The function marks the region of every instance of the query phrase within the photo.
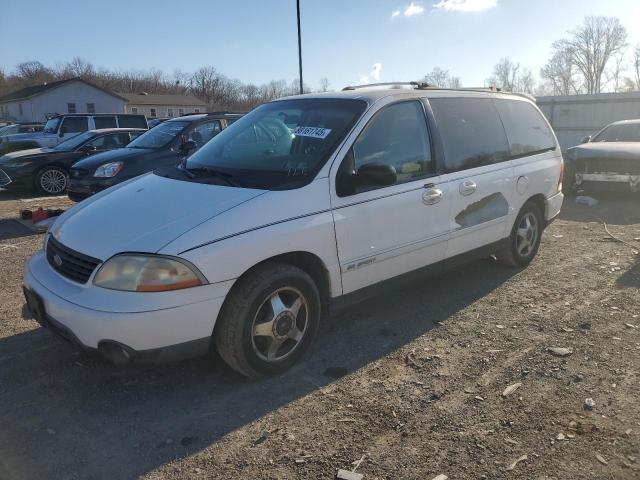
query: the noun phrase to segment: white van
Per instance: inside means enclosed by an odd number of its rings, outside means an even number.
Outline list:
[[[332,300],[384,280],[468,252],[490,252],[509,265],[526,266],[536,255],[544,227],[559,214],[562,203],[562,153],[550,126],[533,102],[521,96],[497,92],[435,89],[418,86],[414,88],[352,88],[343,92],[297,96],[266,103],[232,124],[178,167],[167,167],[117,185],[86,200],[63,214],[47,233],[44,248],[27,263],[23,286],[28,303],[37,319],[61,335],[120,364],[137,359],[162,360],[205,353],[213,344],[230,367],[251,378],[287,370],[308,348]]]

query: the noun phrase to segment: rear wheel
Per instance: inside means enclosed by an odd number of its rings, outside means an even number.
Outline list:
[[[317,288],[311,277],[299,268],[284,263],[270,263],[257,268],[238,283],[229,294],[215,328],[214,339],[218,352],[226,363],[241,374],[252,378],[281,373],[294,365],[310,346],[319,326],[320,312],[320,296]]]
[[[527,202],[520,211],[513,226],[511,234],[508,240],[508,246],[496,253],[496,257],[500,262],[510,266],[527,266],[533,259],[537,253],[540,245],[543,228],[543,216],[538,206],[531,202]]]
[[[35,186],[37,191],[42,194],[49,195],[55,195],[63,193],[66,190],[68,182],[68,174],[66,170],[57,166],[49,166],[41,169],[37,174],[35,178]]]

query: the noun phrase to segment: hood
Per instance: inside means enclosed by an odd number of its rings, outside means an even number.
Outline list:
[[[165,245],[196,226],[260,195],[265,191],[196,183],[166,178],[150,173],[111,188],[82,202],[63,214],[51,229],[51,233],[63,244],[81,253],[103,260],[122,252],[157,252]]]
[[[29,133],[19,133],[7,135],[2,137],[5,142],[18,142],[28,140],[32,140],[46,136],[41,132],[31,132]],[[49,135],[51,134],[46,134]]]
[[[74,168],[91,169],[101,165],[105,163],[119,161],[126,161],[132,158],[138,158],[143,155],[153,152],[154,150],[150,149],[128,148],[124,147],[96,154],[81,160],[73,165]]]
[[[640,160],[640,142],[590,142],[570,148],[568,151],[574,158],[579,159],[597,158],[598,159],[636,159]]]
[[[12,160],[23,157],[54,153],[57,151],[50,148],[34,148],[32,149],[20,150],[12,152],[7,153],[0,157],[0,163],[5,163]]]

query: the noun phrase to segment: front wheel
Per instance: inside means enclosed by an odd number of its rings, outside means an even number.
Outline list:
[[[284,263],[270,263],[257,268],[239,281],[229,294],[215,328],[214,339],[219,354],[228,365],[243,375],[254,378],[281,373],[293,366],[310,346],[319,326],[320,316],[320,296],[317,287],[310,276],[299,268]]]
[[[42,194],[49,195],[57,195],[62,193],[66,190],[68,182],[68,173],[63,168],[56,166],[50,166],[42,169],[38,172],[35,178],[35,186],[37,191]]]
[[[538,206],[532,202],[528,202],[522,208],[517,217],[508,240],[508,246],[501,251],[496,252],[496,257],[500,262],[510,266],[518,266],[523,267],[528,265],[536,255],[540,245],[543,228],[543,216]]]

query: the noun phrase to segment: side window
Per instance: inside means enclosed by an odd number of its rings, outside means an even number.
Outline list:
[[[444,147],[446,171],[452,172],[500,162],[506,160],[510,157],[509,145],[502,123],[492,100],[488,98],[448,98],[443,97],[429,99]]]
[[[552,149],[555,149],[556,145],[552,133],[544,119],[535,107],[526,101],[500,99],[495,101],[496,107],[502,119],[510,145],[511,156],[521,156]]]
[[[203,145],[215,136],[221,131],[221,126],[220,121],[216,120],[214,121],[200,124],[195,127],[188,135],[188,140],[191,140],[195,142],[198,148]]]
[[[424,109],[420,101],[409,101],[390,105],[375,115],[356,140],[353,147],[355,170],[366,164],[373,163],[386,164],[394,167],[397,174],[397,183],[405,183],[424,176],[434,171]]]
[[[98,150],[108,150],[125,147],[129,141],[128,134],[118,133],[112,134],[104,135],[93,140],[88,144],[94,146]]]
[[[117,128],[115,117],[111,116],[102,116],[98,117],[94,117],[95,128],[98,129],[113,128]]]
[[[118,115],[118,126],[121,128],[142,128],[146,129],[148,126],[145,117],[142,115]]]
[[[63,121],[62,126],[60,131],[63,133],[77,133],[84,132],[88,130],[88,117],[66,117]]]

